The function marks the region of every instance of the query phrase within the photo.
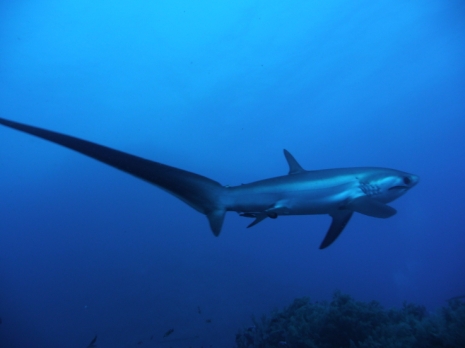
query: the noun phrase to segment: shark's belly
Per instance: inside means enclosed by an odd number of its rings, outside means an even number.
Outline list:
[[[230,203],[228,205],[228,210],[246,213],[267,212],[279,215],[299,215],[322,214],[330,214],[345,205],[348,201],[361,194],[361,191],[354,182],[345,182],[337,185],[321,187],[301,187],[297,188],[291,187],[246,187],[250,185],[242,185],[245,187],[236,187],[232,188]]]

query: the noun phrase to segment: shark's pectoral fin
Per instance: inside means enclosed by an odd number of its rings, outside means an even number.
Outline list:
[[[396,214],[396,209],[381,202],[375,200],[367,196],[362,196],[355,199],[348,204],[346,208],[365,215],[380,218],[388,218]]]
[[[227,210],[221,210],[217,209],[219,210],[214,210],[206,214],[207,217],[209,221],[210,227],[212,231],[215,236],[219,236],[223,223],[226,211]]]
[[[322,249],[326,248],[334,242],[342,232],[349,221],[353,214],[353,211],[349,210],[340,210],[335,213],[331,214],[332,218],[332,222],[329,229],[326,234],[326,235],[319,248]]]
[[[381,218],[387,218],[397,213],[396,210],[388,205],[372,199],[366,196],[362,196],[355,199],[351,202],[343,209],[339,210],[331,215],[333,219],[330,227],[325,237],[320,246],[320,249],[324,249],[333,243],[341,233],[349,221],[353,214],[353,212],[357,212],[366,215]]]

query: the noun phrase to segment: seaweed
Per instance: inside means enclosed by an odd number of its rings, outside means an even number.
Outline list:
[[[367,302],[356,301],[350,296],[336,290],[331,301],[312,302],[307,297],[295,299],[288,307],[280,311],[276,310],[268,316],[263,316],[260,321],[252,318],[254,325],[239,331],[236,336],[236,348],[281,348],[285,347],[300,348],[413,348],[438,347],[447,348],[465,347],[465,303],[459,299],[448,300],[448,305],[433,313],[429,314],[424,306],[405,302],[400,309],[384,309],[377,301]]]

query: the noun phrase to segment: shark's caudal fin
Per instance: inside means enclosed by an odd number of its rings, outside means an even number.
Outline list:
[[[220,233],[226,211],[222,199],[226,193],[226,189],[217,182],[200,175],[122,152],[114,149],[74,137],[0,118],[0,124],[44,139],[76,151],[128,173],[156,185],[177,197],[198,211],[206,215],[209,221],[211,229],[217,237]]]

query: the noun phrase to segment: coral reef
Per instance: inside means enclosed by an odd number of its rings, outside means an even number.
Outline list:
[[[290,306],[281,311],[276,311],[268,317],[264,316],[260,321],[253,319],[254,326],[241,330],[236,336],[237,348],[345,348],[416,348],[439,347],[448,348],[465,347],[465,302],[459,299],[448,300],[448,305],[434,313],[428,314],[425,307],[409,303],[404,303],[401,309],[384,309],[379,303],[374,301],[368,303],[356,301],[349,296],[337,291],[330,302],[312,302],[307,298],[295,299]]]

